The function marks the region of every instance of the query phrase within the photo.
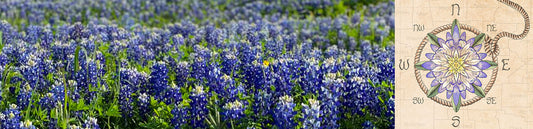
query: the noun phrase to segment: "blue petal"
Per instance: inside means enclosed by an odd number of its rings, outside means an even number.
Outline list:
[[[488,67],[492,67],[491,66],[488,62],[482,61],[478,63],[477,66],[479,69],[484,70],[490,68]]]
[[[438,86],[436,85],[440,84],[437,79],[433,79],[432,84],[431,82],[431,87]]]
[[[452,91],[447,91],[446,96],[448,100],[451,96],[452,94]]]
[[[454,26],[454,28],[453,32],[452,37],[454,41],[454,42],[458,42],[460,38],[460,33],[459,35],[460,31],[459,33],[459,28],[456,24],[456,26]]]
[[[473,45],[473,44],[475,40],[475,38],[472,38],[468,40],[467,39],[466,44],[469,44],[470,46]]]
[[[465,89],[472,93],[476,92],[475,91],[473,87],[469,88],[467,88]]]
[[[480,45],[477,45],[473,47],[476,52],[479,52],[482,46],[482,44],[478,44]]]
[[[440,46],[442,46],[447,42],[441,38],[438,38],[438,42]]]
[[[437,51],[439,47],[435,45],[431,44],[430,46],[433,51],[436,52]]]
[[[480,80],[478,79],[477,79],[472,83],[477,86],[482,86],[482,84]]]
[[[466,91],[464,91],[460,92],[461,95],[463,99],[466,99]],[[473,89],[473,88],[472,87],[472,89]]]
[[[465,40],[466,40],[466,32],[463,32],[460,37],[460,39]],[[472,39],[474,39],[473,37]]]
[[[447,86],[443,86],[441,85],[438,90],[439,93],[441,93],[447,89],[445,87]],[[449,83],[448,85],[450,85]]]
[[[478,76],[480,78],[486,78],[487,76],[487,74],[485,72],[481,71],[480,72]]]
[[[486,53],[479,53],[478,55],[480,60],[484,59],[487,55]]]
[[[452,95],[453,93],[453,100],[455,105],[457,106],[459,102],[460,92],[458,86],[454,86],[453,91]]]
[[[450,32],[447,32],[446,35],[446,40],[452,40],[452,37]]]
[[[433,59],[433,58],[435,54],[433,53],[426,53],[425,56],[429,59]]]
[[[426,62],[421,65],[423,68],[431,70],[435,68],[437,65],[430,61],[428,61]]]
[[[435,76],[432,71],[431,71],[427,73],[426,77],[429,78],[434,78]]]

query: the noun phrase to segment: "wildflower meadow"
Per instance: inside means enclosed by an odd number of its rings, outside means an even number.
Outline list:
[[[25,129],[46,128],[79,129],[121,128],[125,129],[142,128],[152,129],[167,128],[259,129],[264,128],[290,129],[297,128],[309,129],[356,128],[394,128],[394,1],[382,0],[218,0],[211,1],[197,0],[47,0],[40,1],[27,0],[7,0],[0,3],[0,129]]]

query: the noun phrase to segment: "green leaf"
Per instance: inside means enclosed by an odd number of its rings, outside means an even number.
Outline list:
[[[429,69],[427,69],[421,66],[423,63],[428,62],[430,61],[425,61],[423,62],[417,62],[419,63],[415,64],[415,68],[421,70],[425,70],[429,71]]]
[[[453,37],[453,35],[454,27],[457,26],[458,27],[458,31],[460,35],[461,30],[459,26],[459,23],[457,19],[454,19],[453,23],[452,24],[451,33]]]
[[[452,98],[453,108],[455,112],[458,112],[460,108],[461,104],[461,99],[460,95],[458,98],[458,102],[456,105],[454,100],[453,102],[454,97],[453,99],[454,96],[452,94]]]
[[[475,90],[475,94],[480,97],[483,98],[485,97],[485,93],[484,92],[481,88],[482,87],[473,84],[474,90]]]
[[[75,52],[74,62],[75,68],[75,72],[78,72],[79,68],[79,52],[81,48],[79,47],[81,46],[77,46]]]
[[[497,63],[489,60],[482,60],[490,64],[491,65],[488,69],[487,67],[487,70],[490,69],[496,68],[498,66]]]
[[[472,47],[475,46],[476,46],[483,43],[485,36],[485,34],[483,33],[480,34],[475,37],[475,40],[472,46]]]
[[[438,42],[438,37],[435,35],[431,33],[428,33],[427,35],[429,39],[430,43],[438,47],[441,47],[439,43]]]
[[[106,115],[109,116],[117,117],[121,117],[121,115],[118,109],[118,105],[114,105],[112,106],[107,110]]]
[[[0,52],[1,52],[4,45],[3,42],[3,33],[4,32],[0,31]]]
[[[440,88],[440,84],[439,84],[436,86],[431,87],[427,95],[427,97],[431,98],[435,96],[439,93],[438,90]]]

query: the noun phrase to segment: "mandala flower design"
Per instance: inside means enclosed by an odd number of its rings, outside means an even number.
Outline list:
[[[446,91],[446,99],[452,99],[454,109],[457,113],[461,104],[461,98],[466,100],[466,91],[473,93],[481,97],[485,97],[483,90],[481,90],[482,83],[481,83],[480,78],[486,78],[487,74],[483,71],[485,70],[493,68],[497,66],[495,62],[487,60],[482,60],[487,57],[487,53],[480,53],[482,46],[483,39],[485,34],[480,34],[473,38],[467,40],[465,31],[461,33],[457,20],[455,20],[452,25],[452,31],[446,33],[446,39],[439,38],[431,33],[428,34],[431,44],[432,53],[426,53],[425,55],[430,61],[421,62],[416,65],[417,69],[430,71],[426,75],[427,78],[434,78],[431,83],[431,87],[428,93],[428,97],[433,97],[439,93]]]

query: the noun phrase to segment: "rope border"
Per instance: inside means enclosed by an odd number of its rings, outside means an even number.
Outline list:
[[[415,75],[418,83],[420,87],[426,96],[428,93],[428,89],[426,85],[422,82],[422,78],[419,70],[415,68]],[[492,73],[491,78],[484,90],[485,94],[489,94],[488,93],[492,87],[495,81],[498,70],[498,68],[494,68]],[[421,54],[423,49],[427,43],[427,35],[422,41],[417,50],[414,63],[415,64],[419,63]],[[431,98],[431,99],[440,104],[445,106],[452,107],[452,101],[446,100],[435,96]],[[469,31],[479,36],[480,32],[480,31],[470,26],[462,24],[458,25],[461,29]],[[441,26],[437,28],[431,32],[429,33],[435,34],[435,35],[443,31],[452,29],[451,28],[452,24],[446,24],[448,25]],[[472,104],[482,99],[482,98],[478,96],[474,96],[476,97],[461,102],[461,106],[467,106]],[[485,38],[485,45],[490,45],[490,42],[486,42],[491,39],[487,35]],[[493,62],[497,60],[496,55],[492,55]]]

